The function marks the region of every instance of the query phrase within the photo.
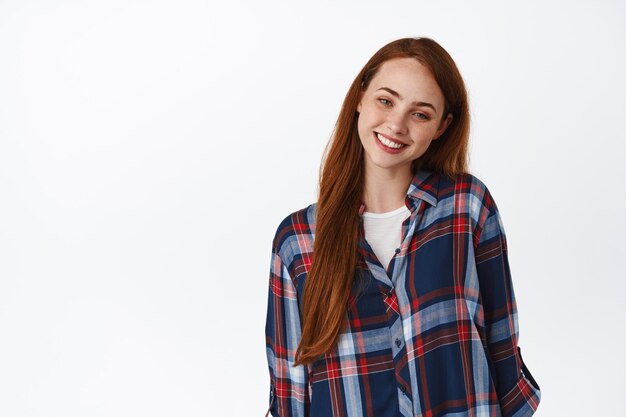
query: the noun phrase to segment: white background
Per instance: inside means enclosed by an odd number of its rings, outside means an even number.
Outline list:
[[[414,1],[223,2],[110,0],[106,1],[0,1],[0,417],[74,416],[263,416],[267,408],[269,384],[264,335],[271,242],[278,223],[288,214],[315,201],[320,159],[351,81],[374,52],[399,37],[428,36],[438,41],[455,58],[468,86],[472,112],[471,171],[486,183],[498,204],[505,227],[519,313],[520,341],[525,361],[543,391],[537,416],[613,415],[626,392],[622,334],[624,325],[625,141],[626,7],[619,1],[430,2]]]

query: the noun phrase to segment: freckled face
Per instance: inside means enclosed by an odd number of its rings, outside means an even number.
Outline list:
[[[444,98],[443,93],[429,70],[414,58],[397,58],[384,62],[364,93],[362,93],[357,109],[359,113],[358,122],[358,133],[365,152],[366,168],[397,170],[410,170],[411,162],[425,153],[432,140],[436,140],[445,130],[452,119],[452,115],[443,116]]]

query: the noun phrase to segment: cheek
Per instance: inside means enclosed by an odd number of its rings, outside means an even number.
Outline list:
[[[366,129],[371,128],[372,122],[372,115],[366,111],[368,110],[364,108],[362,112],[359,115],[357,122],[357,126],[359,130],[359,132],[361,132]]]
[[[359,136],[361,142],[363,143],[367,137],[368,131],[362,122],[361,119],[359,119],[357,127],[357,129]]]
[[[379,115],[375,112],[369,111],[366,109],[363,110],[365,111],[361,113],[361,117],[359,117],[359,128],[361,131],[366,130],[374,130],[380,127],[383,122]]]
[[[429,126],[420,126],[422,127],[416,130],[416,134],[421,138],[425,140],[428,140],[433,138],[437,130],[437,126],[436,125],[433,125]]]

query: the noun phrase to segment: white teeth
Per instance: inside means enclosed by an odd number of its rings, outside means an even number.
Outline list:
[[[403,147],[407,145],[402,144],[398,144],[395,142],[389,140],[377,133],[378,134],[376,134],[379,140],[385,145],[392,148],[398,149]]]

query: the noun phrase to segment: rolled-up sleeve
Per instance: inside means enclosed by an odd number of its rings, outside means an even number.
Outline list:
[[[496,389],[503,417],[518,417],[531,416],[537,410],[541,396],[540,388],[523,361],[518,341],[519,336],[517,308],[508,260],[507,242],[500,214],[491,196],[487,193],[488,211],[475,252],[476,264],[484,315],[488,351],[495,370]]]
[[[270,378],[269,407],[266,416],[270,413],[274,417],[304,417],[309,406],[308,375],[306,367],[302,365],[293,367],[295,352],[301,338],[301,325],[296,288],[287,268],[275,247],[272,250],[270,270],[266,323],[265,331],[266,337],[266,349]]]

